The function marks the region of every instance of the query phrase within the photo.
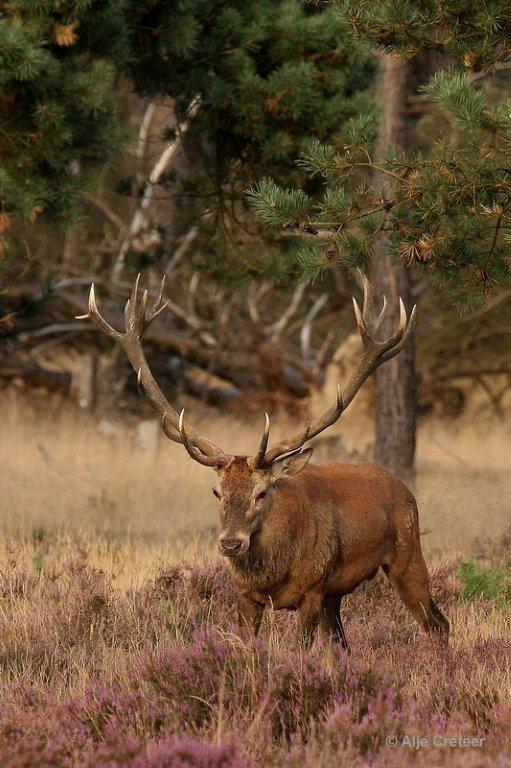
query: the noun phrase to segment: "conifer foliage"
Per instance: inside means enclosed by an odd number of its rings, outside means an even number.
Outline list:
[[[115,80],[117,71],[128,55],[128,42],[123,15],[125,0],[14,0],[2,4],[0,20],[0,154],[2,165],[0,172],[1,230],[6,234],[14,213],[31,222],[44,212],[65,216],[71,216],[89,170],[106,161],[119,150],[121,133],[115,112]]]
[[[491,68],[498,62],[506,60],[511,54],[511,2],[507,0],[400,0],[332,0],[326,0],[330,4],[337,5],[358,35],[371,40],[391,52],[397,52],[410,58],[422,50],[427,49],[453,54],[464,67],[479,71]]]
[[[186,174],[170,173],[166,187],[191,224],[208,211],[208,267],[220,280],[236,280],[239,275],[261,275],[282,284],[297,273],[296,238],[280,234],[278,242],[259,230],[253,216],[244,203],[244,189],[268,175],[283,184],[313,189],[317,184],[294,162],[313,137],[322,142],[339,141],[343,126],[349,118],[374,109],[366,93],[376,67],[368,48],[351,40],[349,27],[334,8],[304,3],[299,0],[185,0],[167,3],[147,0],[131,3],[128,15],[135,55],[129,71],[138,92],[171,96],[179,119],[183,119],[195,96],[200,95],[201,109],[190,123],[187,142],[189,165]]]
[[[345,120],[370,108],[365,92],[373,76],[374,63],[367,49],[349,40],[349,27],[332,7],[319,8],[293,0],[249,0],[245,2],[217,0],[14,0],[5,4],[0,23],[0,56],[2,113],[0,117],[0,154],[6,161],[0,176],[1,224],[5,235],[15,213],[30,221],[45,213],[69,219],[74,214],[90,173],[118,154],[123,144],[116,108],[116,82],[120,77],[142,97],[159,100],[168,95],[173,103],[178,123],[184,119],[191,104],[199,97],[201,106],[188,127],[189,173],[179,179],[172,169],[161,182],[184,207],[192,223],[206,211],[222,211],[211,228],[231,227],[234,220],[231,206],[243,200],[243,188],[269,173],[282,182],[300,186],[308,180],[294,161],[312,136],[326,142],[335,138]],[[169,127],[161,139],[171,141],[173,129]]]
[[[203,107],[192,125],[195,136],[207,135],[210,167],[222,181],[234,160],[242,160],[251,175],[255,166],[270,168],[278,175],[297,176],[294,160],[311,136],[324,140],[337,134],[343,122],[368,106],[364,92],[372,78],[374,64],[368,51],[349,40],[349,27],[332,7],[317,8],[294,0],[246,0],[184,0],[164,4],[156,0],[130,3],[128,16],[135,53],[130,72],[139,93],[166,93],[175,99],[177,112],[184,115],[193,97],[200,93]]]
[[[446,50],[464,65],[440,70],[421,91],[431,111],[437,113],[439,129],[427,151],[397,152],[390,146],[382,162],[376,163],[372,149],[378,120],[370,114],[353,118],[342,146],[313,140],[297,161],[299,166],[325,184],[318,200],[300,190],[283,189],[272,180],[265,180],[249,190],[249,199],[262,221],[270,226],[293,227],[307,237],[299,256],[305,275],[314,279],[333,257],[346,267],[368,268],[377,236],[384,236],[387,250],[410,265],[426,267],[434,276],[443,279],[456,278],[464,297],[509,280],[509,264],[511,225],[511,168],[509,157],[511,134],[511,101],[491,102],[482,87],[485,77],[473,67],[490,68],[509,53],[511,25],[508,3],[476,3],[342,2],[339,7],[357,32],[402,56],[412,56],[420,47]]]

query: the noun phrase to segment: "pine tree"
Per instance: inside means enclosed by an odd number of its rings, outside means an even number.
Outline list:
[[[452,128],[448,134],[440,133],[432,144],[430,152],[397,152],[390,146],[381,163],[376,162],[373,151],[376,122],[364,120],[352,120],[350,139],[340,151],[315,140],[299,160],[301,167],[327,181],[319,201],[301,191],[282,189],[272,181],[265,180],[248,193],[263,222],[272,226],[295,227],[309,237],[301,259],[305,274],[314,277],[328,262],[333,250],[342,266],[368,269],[376,237],[383,231],[387,249],[406,264],[425,268],[440,279],[456,278],[460,293],[469,302],[474,292],[509,280],[509,237],[511,222],[511,166],[509,158],[511,135],[510,103],[506,101],[492,104],[470,74],[449,70],[438,72],[423,91]],[[378,181],[353,183],[360,171],[370,168]]]
[[[122,133],[116,113],[115,80],[120,66],[129,56],[128,40],[123,15],[126,0],[65,0],[14,0],[2,4],[0,22],[0,154],[2,161],[0,172],[0,232],[7,239],[11,223],[19,218],[30,223],[44,213],[67,220],[76,215],[77,203],[90,173],[118,152]]]
[[[305,276],[315,277],[335,259],[346,268],[360,267],[367,272],[376,260],[373,273],[380,288],[385,271],[396,273],[392,283],[403,285],[398,264],[424,269],[433,279],[457,281],[459,298],[468,304],[478,292],[487,292],[495,284],[509,283],[509,227],[511,223],[511,168],[509,164],[510,106],[507,101],[492,103],[481,88],[482,74],[511,53],[510,3],[385,1],[379,2],[340,2],[340,10],[362,40],[377,43],[383,51],[382,79],[387,69],[403,69],[402,63],[429,49],[450,54],[453,66],[438,72],[421,90],[431,109],[438,111],[440,128],[426,151],[415,151],[387,132],[388,146],[375,142],[379,122],[370,115],[352,119],[346,142],[340,147],[314,140],[300,158],[298,165],[325,183],[319,199],[265,180],[249,191],[249,199],[263,221],[274,227],[295,227],[305,238],[299,259]],[[382,416],[377,441],[378,458],[405,477],[412,472],[414,436],[413,408],[403,424],[403,404],[412,402],[413,360],[410,356],[402,393],[396,395],[388,380],[377,388],[377,412]],[[394,99],[382,98],[383,126]],[[405,77],[401,86],[401,113],[406,105]],[[393,380],[402,382],[405,377],[394,372]],[[402,416],[388,420],[392,411]],[[401,453],[409,454],[404,467]],[[383,379],[387,373],[384,368],[377,375]],[[385,269],[378,269],[387,258]]]
[[[410,60],[422,51],[430,50],[453,56],[462,67],[475,71],[485,71],[508,59],[511,54],[511,2],[507,0],[414,0],[332,0],[327,0],[328,4],[337,5],[358,36],[370,40],[389,53],[397,53]]]
[[[162,4],[154,0],[130,3],[128,18],[135,55],[128,70],[138,92],[145,95],[166,94],[173,98],[178,118],[183,119],[192,100],[200,94],[201,108],[191,123],[186,139],[193,168],[185,178],[170,174],[168,181],[174,199],[181,197],[188,214],[197,217],[206,209],[212,211],[208,230],[218,238],[209,252],[216,250],[218,256],[213,261],[222,277],[234,270],[266,269],[277,279],[296,264],[292,247],[296,238],[278,241],[281,258],[277,260],[269,247],[261,254],[260,239],[254,236],[245,237],[243,227],[250,225],[243,203],[244,189],[270,172],[278,181],[313,190],[317,184],[294,161],[313,135],[319,141],[340,141],[343,125],[349,118],[372,111],[366,92],[376,67],[367,49],[349,40],[349,28],[334,9],[309,6],[295,0],[248,0],[242,4],[234,0],[184,0]],[[241,243],[230,261],[223,247],[226,239],[231,243]]]
[[[374,145],[379,119],[372,114],[351,119],[347,139],[341,149],[314,139],[297,163],[311,175],[324,179],[324,192],[319,200],[265,180],[250,192],[250,199],[265,224],[287,227],[293,225],[312,236],[303,249],[302,263],[305,272],[313,277],[327,261],[333,249],[343,266],[368,268],[375,239],[383,231],[388,250],[409,265],[423,266],[440,278],[454,277],[468,302],[475,289],[485,289],[509,279],[509,226],[511,222],[509,143],[511,139],[510,101],[491,102],[482,87],[485,72],[474,69],[496,67],[511,51],[510,2],[483,3],[445,2],[342,2],[339,7],[360,34],[405,59],[428,47],[458,55],[464,69],[452,67],[438,71],[421,90],[431,110],[439,113],[439,129],[428,151],[398,151],[391,145],[380,161],[375,161]],[[363,173],[369,169],[375,174],[370,185]]]
[[[186,143],[190,150],[190,174],[179,178],[172,172],[163,180],[192,222],[209,209],[209,232],[234,241],[246,224],[243,203],[243,188],[271,171],[280,182],[311,186],[304,172],[292,162],[312,135],[323,141],[335,140],[343,121],[371,108],[365,92],[375,69],[368,51],[348,41],[348,27],[333,9],[306,7],[296,0],[254,0],[244,3],[215,0],[182,0],[166,3],[155,0],[14,0],[6,5],[0,23],[0,60],[3,110],[0,119],[0,151],[5,159],[0,177],[1,227],[6,234],[15,216],[29,222],[45,214],[53,220],[59,216],[69,230],[69,220],[79,215],[81,194],[98,167],[117,155],[122,145],[116,109],[116,79],[126,76],[138,94],[152,98],[172,97],[178,121],[184,118],[191,102],[199,95],[202,107],[191,123]],[[256,248],[245,261],[246,268],[253,268]],[[218,268],[228,271],[236,264],[224,265],[217,259]],[[282,268],[271,255],[269,269]],[[278,247],[287,252],[288,242]],[[241,247],[235,256],[241,261]]]

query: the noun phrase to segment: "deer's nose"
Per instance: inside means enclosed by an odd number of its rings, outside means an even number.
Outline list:
[[[248,549],[249,541],[249,537],[243,534],[234,536],[230,534],[221,534],[218,541],[220,552],[227,557],[233,557],[244,552]]]

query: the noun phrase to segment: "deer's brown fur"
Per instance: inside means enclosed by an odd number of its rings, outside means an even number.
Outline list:
[[[320,620],[335,638],[343,639],[339,610],[341,597],[353,591],[362,581],[372,578],[381,567],[407,607],[424,630],[447,634],[448,623],[431,598],[427,572],[420,546],[417,506],[414,497],[402,482],[376,464],[349,465],[332,462],[321,466],[309,466],[295,476],[272,480],[260,470],[252,470],[250,458],[236,457],[235,461],[218,473],[222,502],[222,521],[225,538],[249,534],[250,541],[245,553],[228,558],[232,573],[240,593],[240,620],[257,632],[265,608],[298,610],[304,641],[310,641]],[[257,526],[251,529],[253,514],[251,504],[254,488],[261,488],[266,482],[268,487],[263,509],[259,512]]]

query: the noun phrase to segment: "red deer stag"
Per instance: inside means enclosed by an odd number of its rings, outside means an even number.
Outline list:
[[[221,533],[218,540],[220,551],[227,559],[239,592],[238,612],[241,626],[257,634],[265,608],[298,610],[302,642],[312,643],[318,623],[347,648],[340,612],[340,600],[381,568],[420,626],[447,639],[449,624],[431,597],[426,566],[421,552],[417,506],[413,495],[401,481],[375,464],[352,465],[336,463],[307,467],[313,449],[303,446],[338,420],[372,371],[399,353],[414,329],[415,307],[408,321],[401,299],[399,324],[394,335],[383,342],[374,338],[386,311],[386,303],[379,315],[373,314],[370,285],[365,280],[363,310],[354,299],[355,316],[362,341],[360,360],[342,393],[338,390],[336,401],[324,414],[288,439],[269,446],[269,416],[256,456],[229,455],[186,423],[183,415],[173,409],[154,380],[144,355],[140,336],[163,310],[163,282],[153,307],[147,312],[148,292],[139,297],[137,278],[125,311],[125,333],[118,332],[103,319],[97,308],[93,284],[90,291],[87,316],[101,331],[121,345],[137,374],[139,391],[162,416],[162,426],[167,438],[182,444],[192,459],[215,470],[217,479],[213,492],[220,502]]]

